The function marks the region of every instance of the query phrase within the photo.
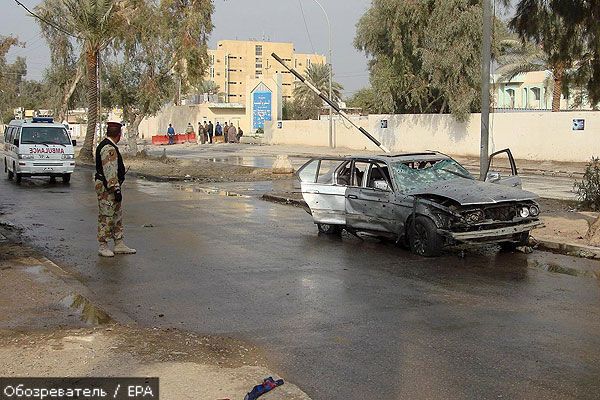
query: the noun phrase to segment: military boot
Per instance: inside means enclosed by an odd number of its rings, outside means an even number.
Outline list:
[[[127,247],[124,243],[122,239],[118,240],[115,240],[115,244],[114,251],[115,254],[135,254],[137,250]]]
[[[99,247],[98,254],[103,257],[114,257],[114,252],[108,248],[108,247],[107,243],[100,243]]]

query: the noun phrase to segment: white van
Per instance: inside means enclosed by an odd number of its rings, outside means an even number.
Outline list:
[[[64,125],[58,123],[54,123],[52,118],[44,117],[35,117],[31,119],[11,121],[6,127],[4,133],[4,166],[9,179],[16,178],[16,182],[20,183],[22,177],[39,176],[48,176],[53,180],[57,177],[61,177],[64,183],[68,183],[75,167],[74,148],[76,141],[71,139]]]

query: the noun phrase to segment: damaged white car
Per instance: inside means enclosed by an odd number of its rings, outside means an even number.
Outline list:
[[[540,208],[535,200],[537,195],[520,189],[521,183],[513,158],[508,149],[493,154],[489,163],[496,156],[504,157],[510,162],[509,173],[504,176],[499,172],[488,172],[486,182],[478,181],[462,166],[449,156],[436,152],[375,156],[370,157],[320,158],[311,159],[298,170],[297,176],[301,183],[302,194],[321,233],[339,233],[344,229],[355,234],[362,232],[380,237],[390,238],[400,243],[406,243],[414,253],[424,256],[438,256],[445,246],[460,243],[500,243],[509,248],[527,244],[530,231],[543,224],[539,219]]]

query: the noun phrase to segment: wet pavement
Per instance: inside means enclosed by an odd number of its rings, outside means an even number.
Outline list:
[[[24,227],[25,240],[45,252],[93,290],[91,299],[107,310],[123,312],[144,326],[171,327],[247,340],[261,347],[274,369],[316,399],[485,398],[597,398],[600,391],[600,267],[599,262],[541,252],[529,254],[499,252],[494,246],[468,250],[464,258],[452,251],[437,259],[423,259],[391,244],[345,236],[341,238],[318,236],[309,216],[302,209],[261,201],[255,197],[264,183],[201,187],[192,185],[129,180],[124,188],[126,237],[139,254],[101,260],[96,254],[96,202],[89,170],[78,169],[70,186],[26,179],[20,187],[4,179],[0,181],[0,219]]]

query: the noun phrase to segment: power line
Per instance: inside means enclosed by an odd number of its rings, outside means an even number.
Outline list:
[[[302,0],[298,0],[302,16],[307,34],[311,47],[313,54],[315,53],[315,49],[311,38],[307,23],[304,12],[302,4]]]
[[[41,21],[47,24],[55,29],[68,35],[74,38],[81,39],[83,39],[82,38],[64,29],[49,21],[33,12],[26,6],[18,0],[14,0],[17,4],[23,8],[31,15]]]

